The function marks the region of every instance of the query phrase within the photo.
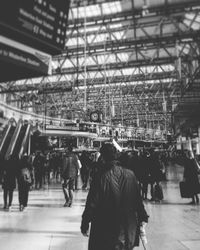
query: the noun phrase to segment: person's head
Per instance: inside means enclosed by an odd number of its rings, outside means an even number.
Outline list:
[[[110,161],[115,159],[116,157],[117,150],[116,150],[115,146],[111,143],[104,143],[100,149],[101,156],[102,156],[105,161]]]
[[[26,159],[27,161],[28,157],[27,153],[24,153],[22,157],[22,159]]]
[[[73,146],[72,145],[68,145],[67,150],[68,152],[72,152],[73,150]]]
[[[190,159],[194,158],[194,155],[192,151],[188,150],[185,151],[185,156]]]

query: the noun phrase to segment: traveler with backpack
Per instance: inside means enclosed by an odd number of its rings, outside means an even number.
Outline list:
[[[31,164],[29,161],[27,154],[24,154],[19,162],[18,171],[18,185],[19,203],[19,209],[20,211],[24,211],[26,209],[28,201],[28,198],[30,187],[33,183],[33,179],[32,168]]]
[[[62,165],[62,175],[63,181],[62,185],[63,191],[65,198],[65,202],[64,206],[66,207],[70,207],[72,205],[73,199],[73,193],[75,185],[75,180],[78,174],[80,167],[80,162],[77,155],[73,152],[73,148],[72,146],[68,146],[68,148],[64,155],[63,154]]]

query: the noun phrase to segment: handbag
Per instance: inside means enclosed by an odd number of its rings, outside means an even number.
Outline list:
[[[21,171],[22,178],[24,183],[25,183],[29,185],[30,185],[32,184],[32,180],[30,172],[28,168],[23,168]]]

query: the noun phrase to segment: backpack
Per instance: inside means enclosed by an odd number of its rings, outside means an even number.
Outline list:
[[[23,168],[21,171],[21,176],[24,183],[31,185],[32,181],[31,175],[29,170],[27,169],[29,168]]]
[[[76,155],[72,154],[72,155],[65,156],[63,160],[63,167],[62,178],[66,179],[71,178],[73,178],[77,176],[78,171],[79,167],[79,162],[77,161],[79,161]]]

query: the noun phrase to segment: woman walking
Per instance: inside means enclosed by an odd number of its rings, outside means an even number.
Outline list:
[[[19,162],[18,173],[18,184],[19,202],[19,209],[20,211],[24,211],[26,209],[28,201],[28,198],[30,187],[33,183],[33,180],[32,167],[29,161],[27,154],[24,154],[22,158]]]

